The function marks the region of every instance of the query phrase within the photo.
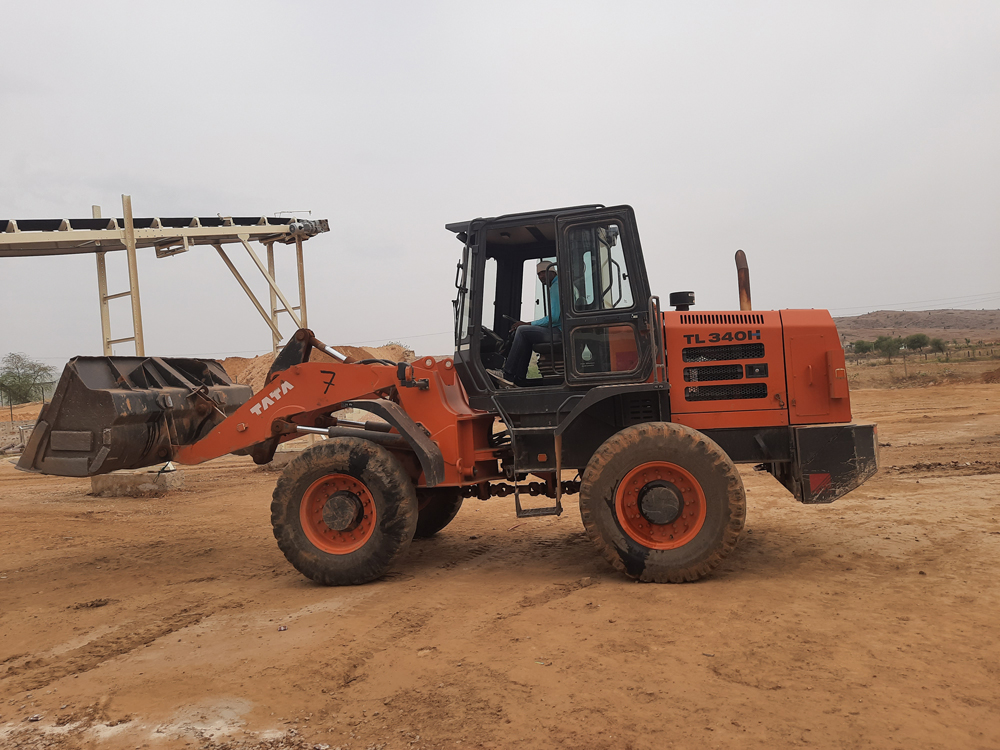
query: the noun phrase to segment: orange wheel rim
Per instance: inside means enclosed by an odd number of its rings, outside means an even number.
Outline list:
[[[615,497],[615,509],[618,522],[629,537],[647,548],[663,550],[678,548],[690,542],[703,527],[707,512],[707,502],[701,485],[689,471],[677,465],[667,462],[648,462],[633,468],[619,483]]]
[[[374,499],[366,486],[356,478],[341,473],[322,477],[311,484],[304,494],[300,507],[300,522],[306,536],[313,545],[322,551],[331,554],[348,554],[362,547],[372,536],[376,523],[376,511]]]

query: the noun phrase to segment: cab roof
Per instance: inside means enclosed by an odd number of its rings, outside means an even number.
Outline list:
[[[505,226],[532,225],[553,222],[557,216],[571,213],[587,211],[604,208],[604,204],[588,204],[575,206],[528,212],[501,215],[496,217],[480,218],[467,221],[446,224],[445,228],[449,231],[455,233],[460,241],[465,242],[468,233],[473,227],[478,228],[488,223],[497,227]]]

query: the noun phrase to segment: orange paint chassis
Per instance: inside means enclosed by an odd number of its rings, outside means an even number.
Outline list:
[[[172,449],[173,461],[183,464],[197,464],[260,444],[269,461],[275,445],[303,435],[297,428],[335,428],[339,421],[330,415],[336,409],[355,408],[372,412],[392,425],[392,432],[382,432],[375,423],[371,429],[341,428],[362,437],[376,438],[396,434],[413,443],[390,442],[390,450],[401,460],[417,486],[460,485],[483,482],[499,477],[496,451],[490,445],[494,416],[469,408],[451,358],[439,360],[424,358],[404,367],[402,380],[399,364],[361,364],[305,362],[271,374],[269,383],[198,442]],[[302,330],[296,336],[311,337],[311,332]]]

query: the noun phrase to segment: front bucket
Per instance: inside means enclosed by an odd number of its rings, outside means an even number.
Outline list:
[[[55,475],[81,477],[108,473],[120,469],[135,469],[169,461],[174,453],[172,447],[196,443],[252,396],[251,387],[232,383],[222,366],[215,360],[172,358],[116,357],[78,357],[67,363],[50,403],[45,406],[16,468]]]

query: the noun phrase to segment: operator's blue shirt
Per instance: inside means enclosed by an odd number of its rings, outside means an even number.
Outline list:
[[[552,283],[548,288],[549,308],[552,321],[551,325],[555,328],[561,328],[561,310],[558,291],[558,276],[554,276]],[[545,327],[549,326],[550,316],[544,316],[541,318],[530,323],[534,326],[541,326]]]

